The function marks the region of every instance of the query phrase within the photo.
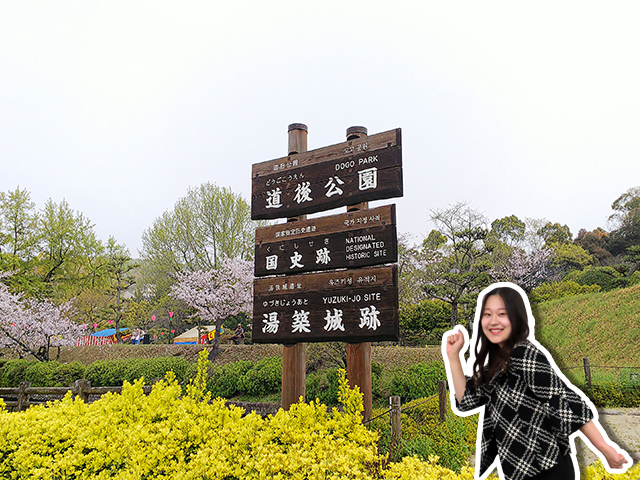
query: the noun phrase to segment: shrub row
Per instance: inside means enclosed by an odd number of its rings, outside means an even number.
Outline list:
[[[590,389],[583,385],[578,385],[581,390],[584,391],[593,402],[596,407],[615,407],[636,408],[640,407],[640,387],[627,385],[603,384],[604,385],[593,384]]]
[[[426,362],[404,367],[398,367],[385,370],[380,364],[372,361],[372,400],[384,403],[392,395],[399,395],[403,403],[416,399],[430,396],[436,394],[439,380],[446,380],[446,373],[442,362]],[[306,397],[310,400],[317,399],[328,405],[334,405],[338,403],[337,393],[338,389],[338,369],[332,368],[309,374],[306,379]]]
[[[65,363],[18,360],[9,360],[0,364],[0,387],[18,387],[21,382],[30,382],[32,386],[55,387],[65,387],[72,386],[75,381],[83,378],[89,380],[93,386],[121,386],[125,380],[131,382],[143,377],[148,384],[154,379],[164,377],[167,371],[172,370],[180,383],[186,383],[193,374],[195,367],[181,357],[160,357],[145,359],[125,359],[106,361],[98,361],[86,366],[78,362]]]
[[[256,362],[243,360],[220,367],[213,367],[209,372],[207,387],[214,397],[230,398],[235,396],[242,395],[257,397],[279,392],[281,388],[282,374],[282,357],[270,357]]]
[[[67,363],[11,360],[0,361],[0,387],[17,387],[23,381],[30,382],[33,386],[60,387],[72,386],[76,379],[88,379],[93,386],[121,386],[124,381],[132,382],[144,376],[147,384],[155,379],[164,377],[167,371],[172,370],[179,383],[186,383],[193,375],[195,367],[181,357],[160,357],[145,359],[125,359],[95,362],[87,367],[78,362]],[[282,375],[282,361],[280,357],[269,357],[256,362],[245,360],[210,368],[207,387],[214,397],[230,398],[239,396],[262,397],[280,392]],[[385,369],[374,361],[372,367],[372,391],[374,402],[383,403],[390,395],[399,395],[403,403],[437,394],[437,381],[446,379],[443,362],[426,362],[408,366]],[[589,389],[579,382],[575,382],[598,407],[640,407],[640,387],[637,382],[596,384]],[[316,398],[326,405],[336,405],[338,401],[338,368],[329,368],[306,375],[306,397],[311,400]]]

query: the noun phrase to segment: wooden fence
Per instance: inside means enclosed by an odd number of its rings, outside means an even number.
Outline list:
[[[584,384],[587,389],[591,389],[594,385],[598,385],[604,379],[610,381],[618,381],[622,381],[623,376],[622,372],[628,371],[628,375],[624,375],[625,380],[624,381],[627,385],[640,387],[640,367],[619,367],[591,365],[589,358],[583,358],[583,365],[566,368],[565,371],[571,371],[580,369],[584,375]],[[595,376],[601,380],[593,380],[594,375],[591,369],[602,372]],[[618,371],[618,375],[607,374],[601,373],[604,372]]]
[[[121,393],[123,387],[92,387],[90,381],[84,380],[76,380],[73,387],[31,387],[30,382],[22,382],[18,388],[0,388],[0,395],[9,411],[22,411],[33,405],[41,404],[64,397],[68,392],[87,403],[109,392]],[[234,405],[243,408],[248,412],[255,412],[262,416],[276,413],[280,406],[279,404],[254,402],[226,402],[227,406]],[[153,385],[147,385],[143,387],[143,392],[148,395],[151,391]]]
[[[34,404],[41,404],[51,400],[53,398],[37,399],[32,399],[31,396],[60,398],[70,392],[76,397],[88,403],[90,396],[101,396],[109,392],[117,393],[121,393],[123,387],[92,387],[88,380],[76,380],[73,387],[32,387],[29,382],[22,382],[18,388],[0,388],[0,397],[5,400],[5,404],[9,411],[20,411],[25,409]],[[144,393],[147,394],[151,391],[152,386],[143,386]]]
[[[447,388],[446,381],[440,380],[438,383],[438,393],[418,403],[402,408],[401,404],[401,400],[399,396],[393,396],[389,397],[389,402],[390,408],[364,423],[366,424],[387,414],[390,414],[391,436],[391,445],[393,449],[398,445],[401,440],[402,433],[401,417],[402,411],[406,411],[412,409],[437,398],[439,407],[439,421],[429,432],[431,432],[445,421],[446,409],[446,396]]]

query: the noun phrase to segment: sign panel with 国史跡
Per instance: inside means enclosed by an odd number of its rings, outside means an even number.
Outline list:
[[[398,315],[397,270],[396,266],[387,266],[301,275],[259,278],[254,281],[254,303],[252,337],[253,343],[285,343],[340,341],[352,343],[375,341],[394,341],[398,339],[399,322]]]
[[[335,145],[255,164],[252,168],[252,192],[251,213],[252,219],[271,219],[297,216],[369,201],[403,196],[401,141],[401,129],[396,129],[363,138],[352,140]]]
[[[256,229],[254,270],[256,276],[283,274],[296,274],[304,272],[343,268],[356,268],[397,262],[397,242],[395,204],[382,207],[270,226]]]

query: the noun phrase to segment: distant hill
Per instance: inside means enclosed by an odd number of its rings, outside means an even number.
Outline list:
[[[558,365],[561,369],[583,365],[583,357],[589,357],[591,365],[610,366],[640,367],[640,284],[629,288],[565,298],[534,305],[533,312],[536,319],[535,337],[553,356]]]

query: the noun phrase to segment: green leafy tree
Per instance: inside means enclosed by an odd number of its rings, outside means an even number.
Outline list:
[[[529,294],[529,298],[532,303],[536,303],[563,298],[565,297],[597,292],[601,290],[599,285],[583,285],[571,280],[563,280],[556,282],[546,282],[534,289]]]
[[[402,343],[407,345],[439,344],[443,333],[448,329],[451,315],[451,305],[440,300],[423,300],[416,304],[402,306],[399,314],[400,334]]]
[[[610,266],[596,266],[594,267],[586,268],[582,271],[578,271],[572,272],[568,278],[576,282],[581,285],[596,285],[600,287],[602,291],[608,291],[619,288],[625,288],[628,284],[628,279],[614,268]]]
[[[423,244],[422,255],[424,266],[423,288],[428,297],[442,300],[451,306],[450,326],[454,326],[459,323],[459,309],[466,306],[466,320],[471,318],[477,295],[480,290],[489,284],[491,280],[489,274],[490,267],[489,258],[490,252],[485,242],[488,234],[487,219],[477,211],[470,208],[467,203],[459,202],[446,209],[431,210],[431,220],[438,228],[431,232]]]
[[[112,301],[110,305],[115,325],[117,342],[121,343],[120,323],[123,318],[123,294],[132,286],[137,282],[132,272],[138,265],[131,257],[127,248],[123,245],[118,244],[112,236],[108,241],[106,246],[105,267],[106,272],[105,276],[108,283],[108,288],[107,292],[112,295]]]
[[[173,282],[173,275],[179,272],[218,269],[223,258],[239,258],[250,260],[253,256],[253,243],[255,224],[250,217],[250,205],[239,195],[234,193],[228,188],[223,188],[211,183],[205,183],[196,188],[189,189],[186,196],[178,200],[172,210],[163,213],[143,234],[142,266],[143,282],[152,294],[158,297],[167,294]]]
[[[491,252],[491,257],[490,262],[492,266],[491,273],[492,277],[498,281],[513,281],[518,283],[518,279],[523,275],[513,275],[514,265],[523,265],[522,259],[527,257],[524,248],[526,240],[526,223],[513,214],[493,221],[489,232],[485,241],[486,246]]]
[[[25,292],[28,296],[32,296],[32,292],[36,291],[39,281],[33,272],[37,267],[38,262],[36,257],[37,253],[36,245],[38,241],[37,221],[38,217],[34,202],[31,201],[29,192],[18,187],[14,191],[0,192],[0,271],[11,271],[16,273],[3,280],[14,292]]]
[[[55,204],[50,198],[46,203],[39,217],[39,246],[41,258],[39,269],[45,296],[60,300],[66,300],[75,295],[87,280],[91,278],[87,262],[87,258],[100,255],[102,247],[101,242],[96,238],[92,223],[81,213],[73,211],[65,200]]]
[[[27,260],[31,256],[36,240],[37,214],[35,210],[35,203],[31,201],[29,192],[18,187],[14,191],[0,192],[0,253],[9,255],[14,262]],[[13,267],[19,267],[16,262]]]
[[[424,298],[424,292],[422,286],[422,265],[420,248],[414,245],[409,245],[409,237],[405,235],[398,238],[398,272],[399,294],[399,303],[402,305],[408,305],[418,303]]]
[[[628,248],[624,258],[626,262],[631,266],[627,275],[632,276],[636,272],[640,272],[640,245],[633,245]]]
[[[600,227],[599,227],[590,232],[589,232],[584,229],[580,229],[576,238],[573,243],[585,249],[600,265],[607,265],[613,261],[613,255],[609,250],[610,238],[608,233]]]
[[[509,216],[494,220],[491,224],[491,229],[488,236],[488,239],[503,243],[510,247],[520,246],[525,241],[526,223],[513,214]]]
[[[584,249],[581,246],[570,243],[560,243],[558,244],[552,244],[552,247],[554,254],[551,264],[558,275],[562,276],[574,270],[582,270],[586,267],[594,264],[594,258]]]
[[[547,222],[544,226],[539,229],[537,233],[543,238],[547,246],[550,246],[554,244],[564,244],[572,241],[572,234],[568,226],[555,223]]]
[[[640,186],[630,189],[615,200],[611,207],[615,213],[610,216],[609,220],[615,227],[611,233],[611,253],[615,255],[624,254],[629,247],[636,245],[640,245]]]

